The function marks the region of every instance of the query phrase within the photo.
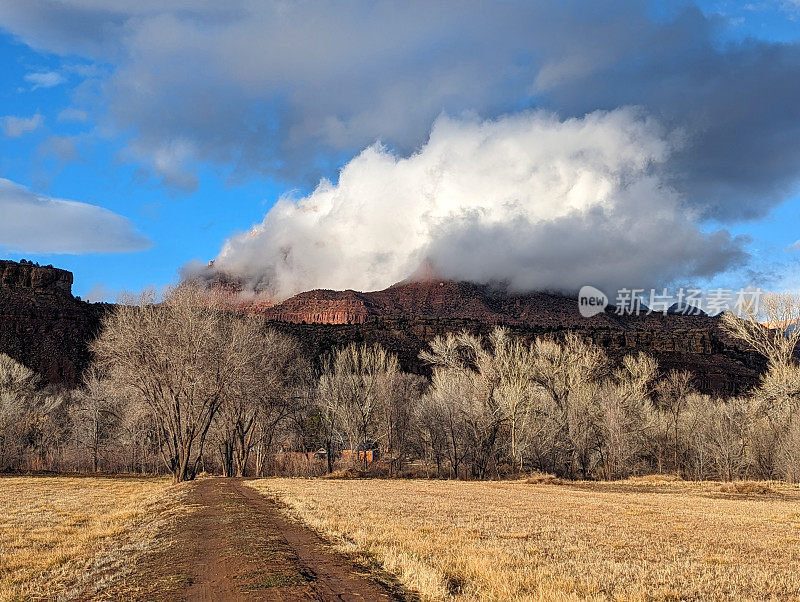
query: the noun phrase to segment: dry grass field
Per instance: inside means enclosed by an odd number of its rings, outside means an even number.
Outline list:
[[[177,494],[168,487],[169,481],[163,478],[45,477],[1,477],[0,482],[0,601],[12,600],[70,598],[91,576],[93,592],[147,542],[130,540],[134,531],[140,539],[145,537],[142,525],[158,516],[163,517],[166,502]],[[82,597],[91,597],[91,593],[81,592]]]
[[[659,600],[800,599],[800,488],[788,485],[696,483],[650,478],[611,483],[440,482],[434,481],[264,479],[248,483],[255,489],[283,500],[289,512],[335,541],[338,548],[382,567],[425,599],[492,600]]]

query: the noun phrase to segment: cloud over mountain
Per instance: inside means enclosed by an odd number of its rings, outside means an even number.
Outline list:
[[[171,187],[190,191],[198,186],[200,167],[211,165],[233,178],[277,177],[294,185],[311,184],[343,167],[337,183],[324,182],[305,198],[280,201],[251,234],[231,237],[217,262],[282,295],[309,286],[377,288],[406,276],[427,256],[451,277],[510,280],[516,287],[573,288],[582,284],[662,284],[676,279],[711,277],[744,259],[743,240],[729,237],[724,225],[761,217],[797,191],[800,167],[800,43],[726,38],[724,22],[689,3],[666,5],[640,0],[487,3],[476,0],[429,2],[302,1],[298,2],[153,0],[128,3],[93,0],[14,0],[0,4],[0,25],[31,47],[103,67],[70,74],[70,82],[86,76],[95,92],[76,95],[73,111],[100,116],[97,131],[117,139],[125,147],[119,156],[140,165]]]
[[[215,268],[247,277],[251,287],[281,298],[311,288],[377,290],[405,278],[428,259],[441,276],[483,282],[501,279],[517,289],[552,289],[574,291],[587,282],[612,290],[624,286],[651,286],[681,277],[709,277],[743,258],[740,240],[732,239],[725,231],[701,232],[680,194],[665,182],[662,169],[680,145],[654,121],[629,108],[562,121],[546,112],[528,112],[492,120],[438,118],[428,141],[418,152],[403,158],[376,144],[366,149],[344,167],[336,184],[323,180],[310,196],[298,199],[284,198],[270,210],[261,224],[228,240],[216,261]]]

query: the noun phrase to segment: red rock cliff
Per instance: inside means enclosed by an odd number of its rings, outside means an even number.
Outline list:
[[[73,277],[71,272],[51,267],[19,262],[0,260],[0,353],[5,353],[41,374],[49,382],[75,386],[89,361],[88,343],[97,335],[101,318],[109,306],[83,302],[73,297],[71,291]]]
[[[7,288],[27,288],[38,293],[47,292],[67,295],[71,295],[71,288],[73,281],[73,276],[71,272],[49,266],[41,266],[27,262],[16,262],[8,260],[0,260],[0,286]]]

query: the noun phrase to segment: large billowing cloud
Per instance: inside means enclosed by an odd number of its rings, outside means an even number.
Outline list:
[[[534,2],[519,0],[499,3],[470,0],[360,2],[355,0],[289,2],[253,0],[210,1],[146,0],[131,3],[102,0],[12,0],[0,3],[0,24],[34,47],[72,56],[79,55],[113,66],[104,86],[110,131],[124,132],[129,143],[126,157],[145,164],[169,184],[191,190],[197,183],[195,168],[202,160],[233,168],[233,176],[277,173],[310,181],[377,140],[406,155],[423,144],[437,115],[472,111],[486,120],[521,109],[546,108],[568,117],[630,105],[640,106],[671,129],[681,129],[686,137],[682,148],[670,156],[666,171],[669,181],[702,216],[725,219],[758,217],[796,188],[800,155],[800,46],[796,43],[774,43],[752,40],[726,44],[716,35],[725,25],[687,4],[666,15],[644,0]]]
[[[258,226],[229,240],[214,264],[216,269],[246,277],[250,286],[279,299],[309,288],[376,290],[403,279],[428,260],[442,277],[509,283],[512,288],[574,291],[586,283],[612,290],[625,286],[653,286],[679,278],[711,276],[743,258],[740,243],[723,231],[703,233],[681,197],[664,179],[663,170],[681,142],[636,109],[618,109],[563,121],[545,112],[528,112],[492,120],[438,118],[427,142],[417,153],[401,158],[377,144],[366,149],[345,166],[336,185],[325,180],[306,198],[280,200]]]
[[[99,252],[106,253],[138,251],[150,247],[150,241],[138,232],[129,220],[109,210],[94,205],[35,194],[26,188],[7,179],[0,179],[0,249],[29,253],[66,253],[75,254]]]
[[[145,0],[133,3],[102,0],[14,0],[0,3],[0,25],[33,47],[108,66],[98,72],[102,130],[126,144],[124,156],[147,167],[169,185],[192,190],[200,163],[219,165],[235,178],[267,174],[308,183],[346,163],[337,184],[324,183],[308,198],[280,202],[251,234],[231,238],[217,262],[282,296],[312,286],[378,288],[406,276],[426,256],[451,277],[510,280],[517,287],[570,289],[587,282],[608,286],[656,283],[715,275],[740,259],[742,242],[706,225],[759,217],[797,190],[800,150],[800,44],[760,41],[722,42],[723,23],[686,4],[667,12],[645,0],[535,2],[516,0],[501,3],[469,0],[363,2],[359,1]],[[98,116],[98,106],[81,103],[80,94],[74,108]]]

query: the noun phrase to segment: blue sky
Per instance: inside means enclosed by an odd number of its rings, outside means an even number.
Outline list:
[[[89,115],[84,123],[58,118],[62,112],[72,106],[71,95],[80,83],[79,76],[53,87],[36,89],[24,79],[27,74],[62,70],[64,61],[47,53],[35,52],[7,33],[0,36],[0,55],[4,68],[0,73],[0,114],[22,116],[43,115],[43,126],[18,137],[0,136],[0,176],[24,185],[38,193],[102,206],[127,217],[152,243],[148,249],[126,253],[35,253],[25,249],[4,249],[4,257],[17,260],[23,258],[68,269],[75,274],[74,293],[85,298],[91,291],[112,301],[121,290],[137,291],[150,286],[159,287],[177,280],[179,268],[190,260],[212,260],[227,237],[261,219],[273,201],[292,185],[269,178],[252,177],[238,183],[229,182],[222,167],[202,166],[198,188],[191,192],[175,190],[160,184],[141,172],[136,164],[126,161],[119,155],[125,143],[97,135],[97,125]],[[76,137],[77,155],[65,161],[47,151],[47,142],[54,136]]]
[[[798,193],[800,108],[800,5],[791,1],[668,3],[614,2],[595,16],[591,3],[506,3],[490,13],[468,2],[458,19],[446,6],[319,2],[279,14],[263,3],[235,2],[223,9],[213,3],[143,2],[136,6],[87,0],[10,2],[0,8],[0,180],[0,211],[11,217],[0,229],[0,255],[13,259],[26,258],[74,271],[74,294],[112,300],[117,292],[173,283],[184,264],[217,258],[220,266],[283,295],[318,286],[372,288],[399,280],[427,257],[449,277],[511,280],[528,271],[552,276],[519,278],[519,287],[571,288],[581,281],[559,279],[574,266],[558,262],[543,241],[558,240],[561,227],[578,233],[564,242],[563,257],[581,260],[580,239],[623,236],[594,259],[599,282],[620,283],[628,273],[646,285],[684,283],[800,289],[800,197]],[[551,139],[548,133],[564,131],[570,118],[599,142],[565,150],[558,141],[543,156],[565,157],[554,170],[625,139],[624,151],[646,157],[646,168],[612,160],[561,170],[601,185],[610,177],[615,183],[610,198],[581,198],[570,213],[543,207],[525,189],[490,198],[505,182],[491,180],[490,142],[503,138],[493,149]],[[406,191],[398,173],[428,173],[445,165],[454,173],[487,173],[485,198],[457,201],[441,196],[421,207],[415,196],[443,189],[449,174]],[[664,253],[648,252],[633,264],[617,249],[647,245],[658,228],[697,248],[696,257],[660,240]],[[633,216],[626,182],[645,184],[647,210]],[[568,202],[531,175],[524,181],[555,206]],[[262,222],[275,202],[288,192],[296,204]],[[546,124],[513,118],[538,109],[556,115]],[[469,147],[478,136],[475,153],[453,160],[454,139]],[[623,214],[631,222],[627,233],[615,233],[609,223]],[[665,212],[663,227],[646,223],[656,208]],[[338,171],[346,165],[353,183],[337,186]],[[435,124],[446,153],[427,141]],[[496,209],[520,198],[523,213]],[[333,189],[314,190],[321,177],[331,179]],[[373,157],[363,152],[378,140],[384,145]],[[554,188],[576,190],[577,180],[554,184]],[[536,165],[520,164],[518,171],[542,172]],[[93,207],[63,205],[57,199],[73,200]],[[635,139],[625,137],[632,127],[643,129]],[[361,226],[387,235],[358,234]],[[325,213],[309,225],[309,213]],[[526,127],[537,136],[518,137]]]

